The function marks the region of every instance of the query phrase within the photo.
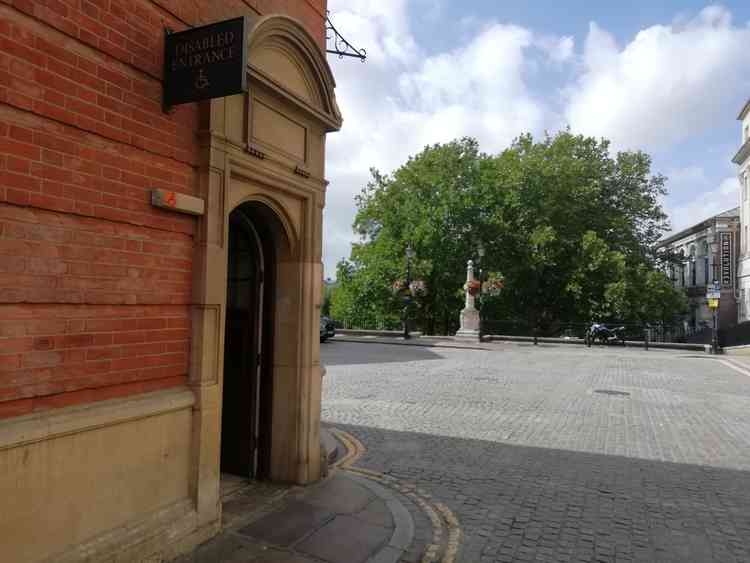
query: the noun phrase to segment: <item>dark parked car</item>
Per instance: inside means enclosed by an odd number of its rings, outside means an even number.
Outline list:
[[[324,316],[320,320],[325,322],[326,330],[327,337],[330,338],[335,336],[335,324],[333,320],[328,317]]]
[[[319,325],[320,327],[320,342],[322,343],[326,341],[328,337],[327,325],[323,317],[322,318],[321,316]]]

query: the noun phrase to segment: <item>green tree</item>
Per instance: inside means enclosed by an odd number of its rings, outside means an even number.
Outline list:
[[[652,272],[656,266],[651,248],[667,227],[666,217],[657,202],[665,192],[663,176],[650,174],[650,158],[643,152],[619,153],[613,158],[609,155],[609,142],[572,134],[566,131],[537,142],[529,135],[522,136],[496,159],[502,196],[491,217],[498,235],[494,240],[492,261],[499,264],[505,276],[507,289],[502,296],[506,310],[513,316],[545,329],[563,320],[605,319],[621,315],[629,319],[632,315],[629,301],[615,300],[616,287],[630,277],[629,273],[641,266]]]
[[[328,283],[323,283],[323,296],[321,306],[321,316],[331,317],[331,301],[333,289]]]
[[[359,328],[376,328],[397,329],[399,324],[399,312],[394,306],[390,288],[394,278],[394,270],[387,260],[377,260],[377,252],[364,250],[363,266],[356,267],[354,261],[341,261],[337,266],[337,277],[338,285],[333,291],[331,297],[331,314],[333,318],[342,322],[348,327]]]
[[[447,144],[428,147],[389,176],[372,169],[372,180],[356,199],[358,210],[353,227],[363,242],[354,245],[350,259],[338,267],[349,295],[336,296],[338,312],[345,309],[360,320],[372,320],[377,311],[387,311],[388,319],[399,318],[403,304],[389,291],[393,282],[406,276],[405,249],[410,243],[416,254],[412,267],[412,279],[422,279],[427,285],[427,294],[415,302],[410,312],[423,330],[429,333],[444,332],[454,329],[462,301],[460,290],[465,278],[466,260],[474,253],[479,234],[475,218],[485,212],[481,201],[476,198],[476,190],[484,185],[492,170],[490,158],[479,153],[477,141],[470,139],[462,139]]]
[[[487,317],[521,319],[529,325],[548,329],[563,321],[620,318],[626,320],[667,319],[680,311],[684,302],[658,270],[652,248],[668,225],[658,201],[665,192],[665,177],[650,174],[651,159],[643,152],[623,152],[611,157],[608,142],[564,132],[535,141],[531,135],[524,135],[495,157],[481,153],[475,140],[466,138],[425,148],[388,177],[373,169],[372,180],[356,199],[358,211],[353,226],[361,241],[353,246],[350,259],[339,264],[339,287],[332,300],[333,314],[365,323],[386,320],[397,323],[402,305],[389,290],[394,280],[404,278],[406,245],[411,244],[417,254],[412,273],[426,282],[428,291],[412,312],[427,333],[454,331],[463,300],[466,260],[475,256],[479,242],[485,247],[484,269],[502,273],[506,285],[499,297],[486,300]]]

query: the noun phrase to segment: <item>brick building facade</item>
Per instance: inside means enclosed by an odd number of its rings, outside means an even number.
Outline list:
[[[302,483],[318,479],[321,469],[317,450],[320,401],[319,349],[315,329],[319,312],[321,227],[324,192],[324,135],[341,127],[330,71],[325,61],[325,0],[198,0],[3,0],[0,4],[0,491],[0,537],[13,538],[3,561],[63,561],[121,553],[124,561],[155,554],[169,555],[215,533],[220,521],[219,458],[224,459],[222,429],[232,425],[222,415],[225,354],[239,354],[243,346],[229,349],[224,332],[254,339],[253,382],[257,451],[249,474]],[[176,31],[241,15],[248,16],[249,94],[178,106],[166,114],[162,108],[162,67],[165,27]],[[229,321],[226,310],[251,311],[241,298],[235,303],[231,263],[244,264],[231,253],[248,241],[256,246],[249,258],[258,288],[252,321]],[[154,207],[149,196],[157,188],[203,199],[206,214],[196,217]]]

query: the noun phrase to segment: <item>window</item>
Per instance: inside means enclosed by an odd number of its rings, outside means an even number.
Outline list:
[[[704,279],[705,285],[709,285],[709,245],[707,241],[703,241],[702,252],[704,259]]]
[[[709,259],[707,253],[704,257],[704,275],[705,285],[709,285]]]

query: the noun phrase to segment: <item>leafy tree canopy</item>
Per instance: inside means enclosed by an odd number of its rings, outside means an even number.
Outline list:
[[[403,305],[389,290],[394,280],[405,277],[405,249],[409,243],[416,252],[411,276],[426,281],[428,292],[413,305],[410,313],[428,333],[454,331],[463,301],[461,288],[465,280],[467,258],[476,258],[480,243],[485,249],[483,270],[503,273],[505,286],[500,296],[485,302],[487,317],[521,319],[534,326],[546,327],[564,321],[616,318],[626,321],[668,320],[685,309],[685,299],[657,268],[652,247],[669,225],[658,201],[665,192],[665,177],[650,174],[651,158],[643,152],[623,152],[611,157],[608,142],[565,132],[536,141],[525,134],[499,155],[483,154],[475,139],[467,138],[425,148],[389,176],[372,169],[372,180],[356,199],[358,211],[353,226],[361,241],[353,247],[350,259],[338,264],[339,286],[331,299],[333,316],[359,324],[378,322],[397,324]]]

